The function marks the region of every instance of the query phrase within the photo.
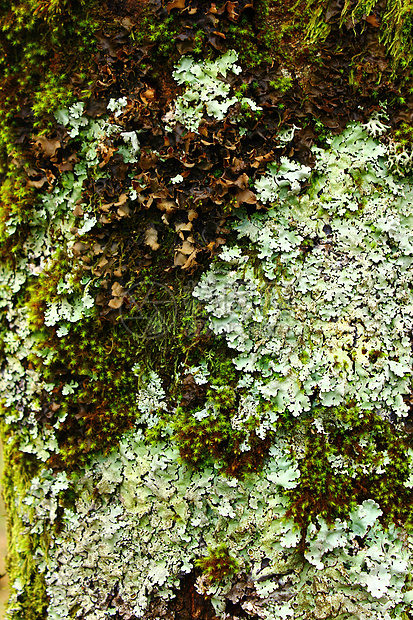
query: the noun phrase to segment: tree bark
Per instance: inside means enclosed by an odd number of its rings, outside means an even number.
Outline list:
[[[412,267],[412,11],[395,0],[370,2],[147,0],[19,1],[2,3],[0,263],[2,429],[5,457],[3,492],[8,512],[10,596],[8,615],[11,620],[196,619],[407,619],[411,616],[412,512]]]

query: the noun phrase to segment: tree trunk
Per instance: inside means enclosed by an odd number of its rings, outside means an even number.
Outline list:
[[[411,619],[413,540],[412,406],[413,244],[412,122],[413,106],[411,7],[397,1],[233,0],[112,0],[3,1],[2,6],[0,289],[2,344],[1,406],[5,465],[3,492],[8,511],[10,596],[8,616],[11,620],[198,619]]]

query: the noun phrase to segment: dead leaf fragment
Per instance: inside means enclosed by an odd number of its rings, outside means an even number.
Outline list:
[[[115,204],[113,203],[107,203],[99,206],[99,210],[105,213],[109,212],[111,207]]]
[[[185,0],[173,0],[167,4],[166,8],[169,14],[172,9],[176,8],[180,9],[184,9],[185,7]]]
[[[101,245],[97,242],[95,242],[92,248],[93,250],[94,255],[98,255],[102,253],[103,251],[103,249]]]
[[[153,101],[155,98],[156,93],[155,89],[151,88],[147,88],[144,92],[140,94],[141,99],[144,104],[146,105]]]
[[[178,252],[175,253],[174,260],[174,266],[181,266],[185,264],[187,259],[187,257],[182,253],[178,251]]]
[[[75,256],[79,256],[87,251],[87,246],[83,243],[79,241],[78,241],[74,243],[71,249],[72,249],[72,251]]]
[[[236,197],[237,204],[238,206],[243,203],[252,204],[256,204],[257,200],[255,194],[251,191],[247,189],[245,189],[238,193]]]
[[[160,246],[161,245],[157,242],[158,238],[158,231],[153,227],[149,227],[145,232],[145,244],[149,246],[152,250],[158,250]]]
[[[186,270],[197,266],[198,264],[195,259],[196,256],[199,250],[195,249],[188,257],[185,263],[183,264],[181,268]]]
[[[146,171],[153,167],[154,167],[158,160],[158,156],[154,152],[150,152],[148,153],[144,151],[142,151],[139,162],[139,165],[142,171]]]
[[[235,8],[236,8],[238,3],[229,1],[226,3],[226,7],[230,20],[235,21],[238,19],[239,15],[235,12]]]
[[[126,17],[122,19],[122,25],[126,30],[130,31],[133,27],[134,24],[133,23],[129,17]]]
[[[193,230],[193,226],[191,222],[186,223],[179,222],[175,223],[175,230],[183,241],[185,238],[183,231],[189,232]]]
[[[73,214],[77,217],[83,216],[84,212],[81,204],[77,204],[73,210]]]
[[[99,168],[103,168],[109,161],[114,153],[115,153],[117,149],[113,147],[107,147],[104,145],[100,145],[99,150],[100,153],[103,159],[104,160],[99,163]]]
[[[114,203],[114,206],[120,207],[120,206],[125,204],[127,200],[127,195],[126,193],[122,193],[119,197],[118,202]]]
[[[378,21],[376,16],[374,15],[370,15],[366,17],[366,21],[371,25],[374,27],[379,27],[380,25],[380,23]]]
[[[128,205],[123,205],[118,208],[117,213],[120,217],[126,217],[130,215],[130,209]]]
[[[39,147],[43,152],[46,157],[53,157],[55,154],[57,149],[61,147],[61,144],[60,140],[56,140],[48,139],[42,136],[35,137],[35,145]]]
[[[185,255],[189,255],[193,252],[194,248],[194,244],[187,240],[186,240],[179,249],[180,252]]]
[[[274,160],[273,150],[272,150],[267,154],[260,156],[256,157],[253,164],[252,163],[252,167],[257,168],[261,165]]]
[[[38,180],[34,180],[28,179],[27,182],[27,186],[29,187],[33,187],[37,189],[39,189],[43,187],[43,185],[47,182],[47,178],[45,175]]]
[[[157,207],[168,215],[172,214],[179,208],[177,203],[175,201],[162,199],[157,202]]]
[[[118,309],[122,306],[123,302],[123,299],[121,298],[114,298],[109,301],[108,306],[112,308],[113,309]]]

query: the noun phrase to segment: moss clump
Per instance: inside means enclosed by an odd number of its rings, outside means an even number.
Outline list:
[[[7,262],[14,259],[27,234],[26,226],[10,227],[8,225],[9,221],[15,219],[20,222],[27,222],[34,202],[34,188],[28,187],[27,183],[27,179],[23,171],[14,165],[9,167],[0,186],[0,258],[2,262]]]
[[[42,4],[34,0],[15,2],[2,2],[2,10],[0,54],[1,88],[0,106],[3,112],[0,127],[1,142],[9,152],[15,148],[10,128],[15,124],[14,116],[17,109],[31,103],[31,114],[47,123],[47,114],[70,101],[73,91],[70,75],[77,74],[77,80],[80,85],[89,71],[95,45],[95,33],[98,27],[97,13],[100,5],[94,0],[85,0],[73,3],[65,0],[56,0]],[[84,94],[89,90],[84,82],[85,89]]]
[[[39,571],[34,559],[34,553],[36,549],[47,550],[48,546],[47,534],[30,533],[28,528],[23,524],[21,516],[23,512],[22,500],[30,486],[32,477],[38,473],[39,468],[35,460],[27,455],[22,455],[18,450],[18,439],[3,427],[2,434],[4,461],[5,466],[2,481],[2,490],[8,516],[7,528],[8,532],[8,554],[6,560],[6,565],[12,590],[8,608],[8,612],[13,614],[13,618],[24,618],[24,620],[45,620],[48,603],[43,575]]]
[[[406,122],[402,122],[397,128],[394,132],[394,137],[396,141],[396,148],[398,152],[400,152],[407,147],[409,147],[413,142],[413,127]]]
[[[199,411],[188,411],[178,406],[173,423],[174,433],[173,439],[177,442],[182,460],[195,467],[199,467],[215,461],[220,465],[223,472],[230,476],[241,477],[249,472],[254,472],[260,469],[271,443],[270,436],[263,440],[257,436],[254,430],[258,423],[253,419],[249,420],[246,426],[250,430],[237,430],[232,427],[231,416],[235,413],[235,409],[219,405],[217,401],[210,400],[209,403],[214,402],[216,411],[209,413],[208,417],[199,419]],[[244,446],[248,440],[248,447]]]
[[[167,66],[170,70],[179,55],[176,46],[175,37],[179,35],[181,25],[180,20],[175,11],[167,15],[163,11],[161,15],[156,12],[154,3],[148,2],[143,4],[137,25],[133,29],[130,36],[136,45],[150,44],[153,56],[150,65],[149,71],[153,73],[157,66]]]
[[[174,282],[175,286],[154,282],[145,276],[124,293],[122,309],[101,313],[96,306],[89,315],[76,322],[65,324],[66,335],[61,333],[58,326],[45,328],[44,321],[46,306],[57,299],[57,286],[68,272],[67,255],[62,249],[55,256],[55,260],[46,268],[29,288],[27,295],[31,324],[36,334],[36,346],[31,353],[29,363],[40,372],[50,391],[42,390],[42,410],[37,416],[40,423],[60,425],[57,435],[60,453],[51,458],[50,465],[76,467],[86,462],[90,455],[100,450],[108,451],[115,447],[123,433],[138,423],[141,416],[137,400],[143,374],[153,369],[158,373],[165,386],[169,386],[184,360],[193,359],[203,351],[212,347],[202,323],[199,304],[192,298],[190,285],[185,288],[181,282]],[[74,269],[72,287],[80,286],[81,271]],[[231,362],[224,363],[226,376],[235,376],[234,370],[229,368]],[[231,397],[222,389],[221,402]],[[160,434],[154,429],[149,433],[153,439]]]
[[[28,142],[35,132],[41,132],[52,125],[50,113],[71,101],[75,92],[77,96],[88,96],[92,79],[90,71],[95,49],[95,33],[98,27],[97,13],[100,8],[96,0],[81,0],[77,2],[54,0],[40,3],[35,0],[19,0],[15,2],[7,0],[1,4],[0,15],[0,172],[2,176],[0,183],[0,258],[5,261],[13,259],[21,247],[26,235],[25,223],[29,222],[35,199],[35,184],[30,181],[22,164],[24,159],[26,168],[36,168],[33,152],[28,155]],[[18,225],[16,230],[6,224],[10,218]],[[89,83],[86,77],[89,73]]]
[[[331,467],[328,458],[332,451],[330,446],[324,435],[317,434],[309,440],[304,458],[300,464],[300,479],[299,484],[290,494],[291,506],[288,513],[304,531],[310,522],[314,520],[318,515],[323,517],[328,523],[333,523],[335,518],[344,518],[356,504],[359,488],[353,484],[349,484],[348,475],[338,475]]]
[[[59,283],[64,282],[68,273],[71,273],[71,287],[74,292],[81,292],[80,281],[84,275],[81,271],[76,269],[76,260],[69,256],[64,248],[60,247],[54,254],[52,259],[35,280],[27,287],[26,302],[29,313],[30,324],[33,330],[40,330],[44,329],[45,313],[47,310],[47,305],[58,301],[61,297],[58,292]]]
[[[393,424],[372,412],[365,412],[361,415],[357,407],[351,403],[331,409],[323,407],[315,408],[310,423],[317,419],[323,419],[324,433],[310,431],[310,424],[307,425],[307,442],[305,454],[299,465],[301,475],[299,485],[289,493],[291,504],[288,514],[304,529],[320,515],[331,525],[336,518],[345,519],[353,508],[367,499],[372,499],[378,503],[383,512],[382,520],[384,524],[394,523],[408,527],[413,526],[413,491],[405,484],[410,475],[409,464],[406,454],[409,444],[405,434],[395,428]]]
[[[173,437],[179,448],[181,459],[195,468],[213,462],[218,462],[222,472],[229,476],[242,477],[248,473],[260,471],[271,444],[271,432],[263,439],[257,435],[260,420],[252,415],[243,423],[242,428],[235,428],[233,422],[234,417],[238,411],[241,393],[235,391],[236,373],[231,360],[218,354],[219,363],[214,368],[214,375],[209,385],[205,390],[193,384],[196,396],[188,401],[185,393],[180,395],[181,405],[177,407],[172,420],[168,421],[173,430]],[[182,385],[188,387],[188,381]]]
[[[200,568],[212,583],[219,583],[227,577],[232,575],[237,571],[239,566],[237,561],[230,556],[228,549],[225,543],[215,548],[208,548],[208,556],[195,560],[195,565]]]
[[[38,358],[34,358],[34,363],[42,364],[42,351],[53,351],[52,361],[44,370],[44,378],[55,386],[49,394],[44,394],[44,416],[51,421],[66,418],[57,434],[61,454],[53,459],[53,463],[63,462],[75,466],[84,462],[90,453],[100,450],[109,450],[115,445],[122,434],[132,427],[134,421],[139,415],[136,402],[137,379],[132,369],[137,360],[136,348],[131,337],[122,326],[111,326],[104,320],[94,316],[73,325],[66,336],[59,338],[52,333],[39,344]],[[69,390],[65,389],[68,383],[74,387]]]
[[[293,80],[291,76],[286,75],[281,77],[280,77],[270,82],[270,86],[276,90],[283,94],[289,91],[293,85]]]
[[[259,44],[257,37],[257,30],[245,14],[241,18],[238,23],[230,25],[227,36],[228,42],[228,47],[236,50],[239,54],[240,62],[249,69],[251,70],[265,63],[271,63],[272,59],[271,55],[268,50]]]
[[[228,47],[237,50],[240,60],[245,67],[255,71],[266,64],[272,66],[276,60],[283,65],[292,66],[293,59],[301,49],[301,44],[297,45],[303,38],[303,34],[307,26],[310,13],[304,2],[269,0],[261,0],[254,3],[254,11],[253,16],[247,12],[243,14],[237,23],[230,24],[226,36],[228,43]]]

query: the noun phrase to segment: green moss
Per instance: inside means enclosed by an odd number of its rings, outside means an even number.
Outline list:
[[[35,365],[42,366],[42,350],[53,351],[53,360],[44,370],[45,380],[56,384],[49,398],[50,416],[68,416],[57,434],[60,448],[60,456],[54,458],[53,463],[61,460],[69,465],[79,465],[84,462],[89,454],[99,450],[110,450],[124,432],[132,427],[134,421],[139,415],[136,403],[137,380],[132,369],[137,360],[136,348],[132,339],[121,325],[109,329],[105,322],[95,316],[72,325],[68,335],[61,338],[49,332],[39,344],[39,357],[32,358]],[[63,387],[71,382],[78,386],[69,394],[65,394]],[[82,362],[79,366],[79,355]]]
[[[232,575],[237,571],[239,566],[237,561],[231,557],[225,543],[223,543],[214,549],[212,548],[208,548],[208,556],[195,560],[195,565],[201,569],[203,573],[207,576],[212,583],[218,583],[222,581],[227,577]]]
[[[130,36],[136,45],[150,44],[153,48],[149,70],[152,75],[161,67],[165,65],[171,70],[174,63],[179,55],[176,47],[175,38],[180,32],[181,23],[176,11],[171,12],[168,16],[164,17],[159,16],[155,11],[156,7],[151,2],[142,4],[141,10],[137,24],[132,30]],[[195,39],[197,49],[202,46],[203,36],[203,32],[199,31]],[[202,52],[202,48],[194,50],[197,52]]]
[[[2,73],[1,88],[3,95],[0,99],[4,128],[9,124],[16,110],[32,98],[33,104],[32,110],[39,119],[45,116],[64,102],[69,102],[72,90],[69,75],[78,72],[79,77],[83,70],[89,69],[95,46],[95,32],[99,26],[98,17],[99,4],[94,0],[84,0],[78,3],[71,3],[64,0],[51,1],[41,5],[35,0],[13,3],[8,1],[2,4],[2,13],[0,55],[0,68]]]
[[[31,282],[27,288],[26,297],[26,304],[29,311],[29,319],[30,325],[33,330],[42,330],[44,327],[45,314],[48,302],[50,304],[59,300],[61,296],[57,292],[59,283],[63,281],[66,275],[71,271],[73,291],[80,292],[80,280],[83,274],[80,270],[76,270],[76,262],[73,266],[73,258],[69,258],[66,250],[62,247],[57,250],[46,268]]]
[[[276,90],[283,94],[290,90],[293,84],[293,79],[289,76],[283,76],[275,80],[270,82],[270,86]]]
[[[406,146],[413,144],[413,127],[405,122],[401,122],[397,128],[394,132],[394,137],[396,141],[396,151],[400,152],[407,147]]]
[[[44,77],[44,87],[33,94],[33,100],[32,109],[34,116],[38,119],[34,125],[36,127],[43,128],[45,119],[43,118],[57,109],[69,106],[73,101],[73,96],[65,81],[65,74],[57,76],[52,72],[48,71]],[[84,97],[89,93],[83,92]]]
[[[7,233],[4,224],[10,215],[14,215],[19,221],[28,221],[35,201],[35,191],[27,185],[27,176],[17,162],[24,157],[29,166],[33,164],[25,156],[25,147],[16,144],[15,129],[23,125],[26,132],[33,130],[39,133],[51,126],[50,113],[73,100],[74,93],[73,76],[77,78],[76,95],[88,97],[90,84],[81,79],[90,71],[95,49],[95,33],[98,27],[99,3],[94,0],[84,0],[74,3],[63,0],[52,0],[43,4],[35,0],[12,2],[7,0],[1,4],[0,49],[0,172],[3,176],[0,191],[0,241],[2,245],[2,257],[16,253],[24,238],[24,231],[20,230],[16,233]],[[15,115],[25,108],[24,121]]]
[[[48,541],[46,534],[32,534],[28,532],[28,528],[22,523],[21,516],[24,511],[21,503],[30,485],[32,477],[38,473],[39,467],[35,460],[29,455],[22,455],[18,450],[18,440],[3,424],[2,435],[4,458],[4,472],[2,480],[3,495],[8,515],[8,552],[6,563],[10,583],[12,587],[9,605],[9,613],[13,613],[13,618],[28,620],[45,620],[48,603],[43,576],[39,571],[33,557],[36,549],[41,549],[47,553]],[[20,592],[16,594],[15,587],[18,583]]]
[[[201,386],[192,385],[193,393],[188,403],[188,395],[182,392],[189,385],[184,382],[177,387],[177,397],[182,400],[172,418],[165,416],[162,423],[172,427],[174,441],[178,444],[181,459],[194,467],[198,467],[215,462],[220,466],[222,472],[229,476],[242,477],[247,473],[260,471],[271,444],[271,432],[262,440],[256,433],[260,420],[253,416],[244,422],[242,429],[233,428],[232,421],[239,407],[240,393],[234,389],[237,379],[235,370],[227,351],[215,352],[211,366],[214,375],[204,391]]]
[[[251,70],[265,63],[271,64],[272,58],[268,50],[259,43],[256,29],[249,19],[244,14],[236,24],[230,24],[227,36],[229,49],[235,49],[238,53],[241,64]]]
[[[291,504],[288,514],[304,529],[320,515],[329,523],[333,523],[336,518],[346,519],[351,510],[366,499],[372,499],[378,503],[383,512],[382,520],[384,524],[394,523],[409,527],[413,526],[413,491],[404,485],[409,476],[409,461],[406,455],[409,444],[406,436],[389,422],[372,412],[361,415],[357,407],[350,404],[330,409],[323,407],[315,408],[311,422],[320,415],[323,420],[325,433],[314,432],[308,425],[306,452],[299,466],[301,475],[299,485],[289,493]],[[338,459],[341,466],[342,472],[334,468],[334,462]]]
[[[26,303],[30,313],[30,324],[36,335],[37,344],[30,357],[30,363],[41,372],[44,380],[54,388],[48,394],[44,393],[44,405],[48,411],[46,415],[49,423],[55,423],[60,419],[66,419],[57,434],[61,454],[52,458],[51,464],[61,466],[62,462],[71,467],[81,465],[95,452],[101,450],[107,451],[115,447],[123,433],[133,427],[141,416],[136,397],[142,379],[136,369],[143,368],[146,374],[153,369],[172,390],[172,399],[178,396],[179,388],[173,389],[173,380],[182,364],[196,363],[206,354],[217,361],[216,397],[221,407],[230,406],[235,398],[233,389],[226,386],[226,380],[235,380],[235,372],[231,360],[215,354],[214,345],[204,325],[202,307],[191,295],[192,287],[179,278],[161,280],[165,277],[163,257],[156,255],[153,266],[143,269],[136,283],[132,278],[122,311],[114,313],[109,319],[100,316],[96,307],[91,316],[72,324],[67,324],[68,334],[58,336],[56,327],[44,327],[46,306],[59,300],[58,285],[69,271],[68,257],[62,248],[55,255],[53,260],[27,288]],[[80,286],[81,271],[76,271],[72,263],[73,287]],[[163,434],[160,427],[149,432],[152,440]],[[68,384],[76,386],[68,394],[63,391]]]
[[[412,30],[413,22],[412,10],[413,6],[411,2],[401,2],[397,0],[389,0],[384,9],[378,6],[374,0],[359,0],[352,3],[346,1],[339,17],[339,26],[349,22],[358,23],[362,30],[368,27],[367,18],[371,16],[374,21],[375,27],[379,28],[379,37],[392,61],[393,70],[409,68],[413,58]],[[312,12],[312,17],[307,30],[307,38],[313,42],[322,42],[329,35],[334,19],[327,24],[325,20],[325,15],[330,3],[307,0],[307,6]]]
[[[295,42],[302,41],[310,16],[310,9],[301,1],[288,3],[277,0],[261,0],[254,4],[254,15],[252,19],[248,14],[243,14],[238,22],[230,25],[227,35],[229,47],[237,50],[241,63],[249,69],[254,70],[266,63],[272,66],[275,61],[289,67],[293,65],[293,60],[299,47]],[[291,84],[282,81],[282,93],[286,92]]]
[[[357,494],[357,489],[349,483],[348,475],[340,475],[334,472],[327,457],[334,453],[324,435],[315,434],[308,442],[306,453],[300,465],[300,478],[299,485],[290,492],[291,506],[288,513],[303,530],[319,515],[326,519],[328,523],[333,523],[335,518],[345,518],[356,504]]]

